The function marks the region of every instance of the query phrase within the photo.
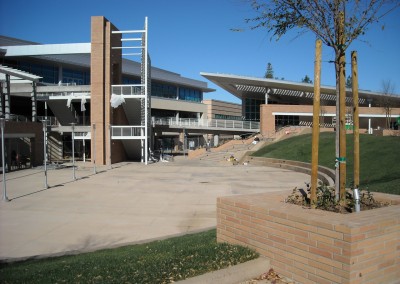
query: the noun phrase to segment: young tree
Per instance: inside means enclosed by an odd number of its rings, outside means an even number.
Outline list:
[[[306,74],[304,78],[302,78],[301,82],[303,83],[307,83],[312,84],[313,83],[309,76],[307,75]]]
[[[383,96],[380,98],[379,105],[384,109],[385,113],[386,123],[385,127],[386,129],[390,129],[390,125],[392,116],[392,110],[395,106],[395,100],[394,96],[395,86],[391,81],[392,80],[383,80],[382,83],[382,92]]]
[[[309,31],[313,32],[326,45],[334,50],[335,57],[334,60],[336,79],[337,109],[336,120],[337,122],[336,129],[338,129],[336,139],[336,156],[339,162],[339,169],[336,173],[336,190],[340,192],[340,199],[345,200],[346,171],[345,116],[345,97],[346,93],[345,78],[345,53],[350,44],[361,35],[364,35],[370,25],[377,22],[384,16],[400,6],[400,1],[396,0],[359,0],[355,1],[341,0],[249,0],[253,9],[258,13],[254,18],[246,19],[246,22],[250,24],[252,29],[261,28],[265,28],[277,39],[286,34],[289,30],[297,29],[300,35]]]
[[[274,74],[272,64],[269,62],[267,65],[267,67],[266,72],[264,77],[267,78],[273,79],[274,78]]]

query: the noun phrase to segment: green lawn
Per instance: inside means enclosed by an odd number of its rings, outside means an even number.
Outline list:
[[[76,255],[6,264],[0,264],[0,283],[7,283],[129,283],[169,283],[209,272],[247,261],[258,257],[257,253],[247,248],[223,243],[216,243],[216,230],[209,231],[145,244],[129,246]]]
[[[368,135],[360,135],[360,188],[372,191],[396,194],[400,195],[400,137],[392,137],[388,136],[384,137]],[[254,153],[253,156],[258,156],[284,159],[311,162],[311,134],[292,137],[267,146]],[[335,161],[335,133],[321,133],[319,147],[319,164],[334,169]],[[347,185],[351,187],[353,179],[353,134],[348,134],[347,139]]]

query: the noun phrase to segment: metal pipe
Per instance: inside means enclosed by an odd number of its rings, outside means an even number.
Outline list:
[[[73,180],[76,180],[75,169],[75,162],[74,145],[75,136],[74,129],[75,123],[70,123],[72,127],[72,138],[71,136],[72,140],[72,160],[73,176]]]
[[[91,138],[93,139],[93,144],[92,142],[93,146],[92,152],[93,168],[94,174],[96,174],[97,173],[96,168],[96,137],[95,139],[96,135],[96,125],[97,124],[93,123],[93,134]]]
[[[355,201],[355,212],[360,212],[360,201],[359,192],[358,188],[354,188],[353,191],[353,197]]]
[[[42,121],[43,125],[43,142],[44,160],[44,166],[45,180],[44,189],[48,189],[47,174],[47,138],[47,120],[44,120]]]

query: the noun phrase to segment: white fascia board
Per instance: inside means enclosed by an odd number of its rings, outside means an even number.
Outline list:
[[[75,94],[59,95],[48,95],[48,99],[51,100],[66,100],[71,99],[75,101],[76,100],[82,100],[84,97],[86,100],[90,100],[91,99],[91,95],[87,93],[73,93]]]
[[[71,43],[69,44],[56,44],[30,45],[8,46],[2,46],[1,48],[6,50],[5,57],[18,56],[29,56],[48,55],[71,54],[91,54],[91,43]]]
[[[313,116],[313,113],[309,113],[295,112],[272,112],[272,115],[285,115],[302,116]],[[336,114],[328,113],[324,114],[322,115],[324,116],[336,116]]]
[[[359,117],[374,118],[385,118],[388,116],[385,114],[360,114]],[[391,119],[392,118],[400,117],[400,115],[394,114],[390,115]]]
[[[313,113],[292,112],[291,112],[272,112],[272,115],[283,115],[302,116],[313,116]],[[368,118],[384,118],[387,116],[384,114],[360,114],[359,117]],[[327,113],[319,116],[330,117],[335,117],[336,115],[337,114]],[[393,118],[400,117],[400,115],[395,114],[390,116]]]

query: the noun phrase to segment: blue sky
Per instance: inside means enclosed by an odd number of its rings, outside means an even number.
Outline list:
[[[208,82],[209,86],[218,90],[204,97],[235,102],[239,102],[236,98],[216,86],[201,76],[200,72],[224,73],[247,76],[263,77],[268,62],[272,63],[275,77],[298,82],[306,75],[313,78],[315,37],[311,32],[296,39],[294,34],[288,34],[278,41],[272,40],[265,30],[246,30],[242,32],[233,32],[230,28],[247,28],[244,19],[254,15],[249,5],[242,0],[198,0],[194,1],[184,0],[79,0],[60,1],[48,0],[0,0],[0,34],[41,43],[61,43],[90,42],[90,17],[102,15],[115,24],[119,30],[139,29],[143,27],[145,15],[149,18],[149,48],[153,66],[178,73],[183,76]],[[363,38],[350,46],[347,53],[349,63],[350,51],[358,50],[359,85],[362,90],[382,91],[382,80],[390,80],[394,85],[396,93],[400,93],[400,9],[383,19],[379,24],[371,27]],[[335,86],[334,65],[327,62],[335,57],[331,48],[323,46],[322,84]],[[350,63],[346,74],[350,74]]]

